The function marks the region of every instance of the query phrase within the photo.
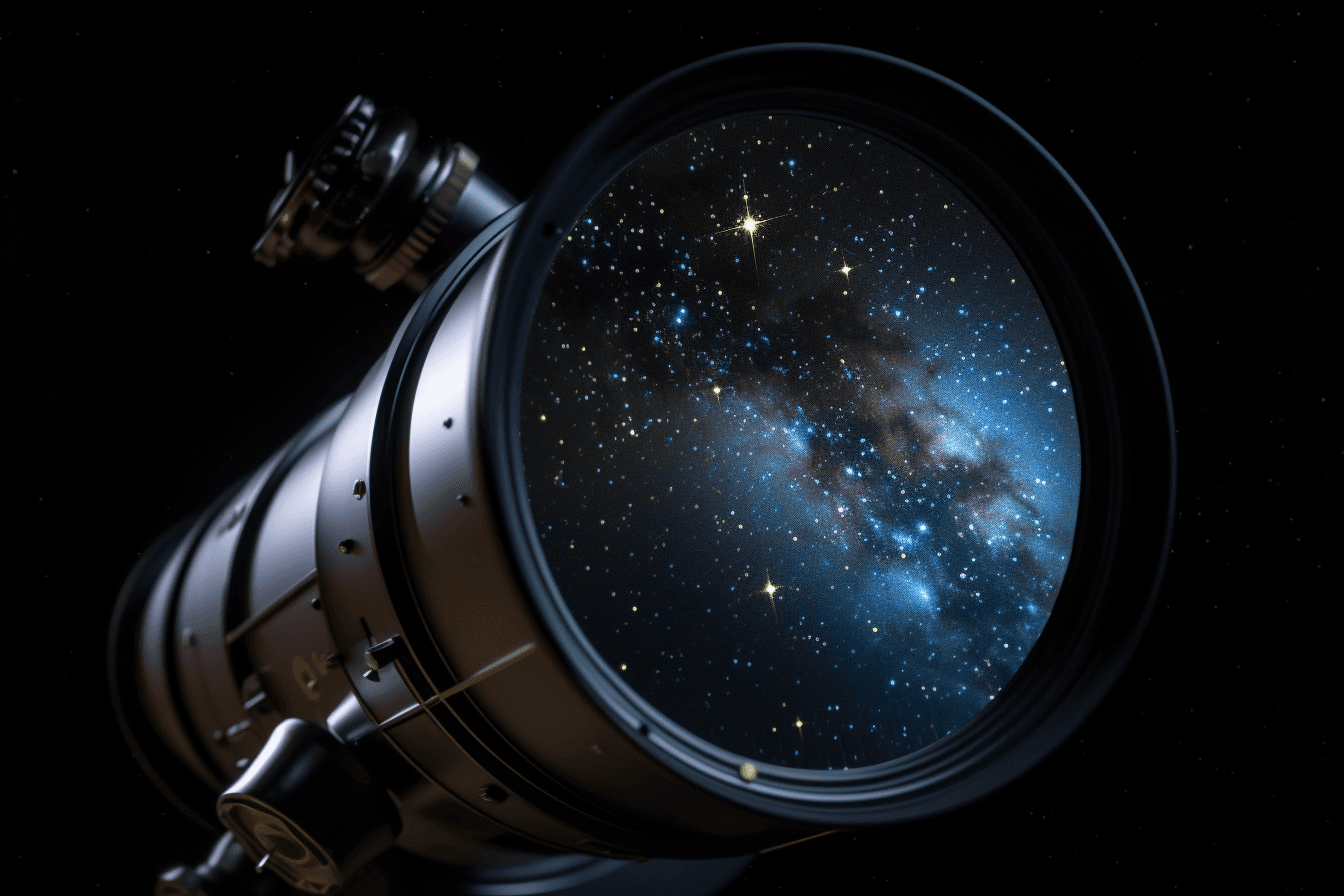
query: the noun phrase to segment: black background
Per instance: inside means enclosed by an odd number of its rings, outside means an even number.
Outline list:
[[[9,375],[7,505],[9,755],[10,875],[74,891],[148,892],[154,872],[181,859],[199,860],[206,841],[151,787],[123,745],[108,703],[103,654],[111,602],[139,550],[257,464],[315,412],[350,390],[390,338],[413,297],[377,293],[341,271],[267,270],[249,258],[288,147],[301,156],[357,90],[415,112],[428,130],[461,139],[481,154],[483,168],[520,198],[529,194],[554,156],[604,107],[664,72],[716,52],[784,39],[846,43],[905,58],[960,82],[1017,121],[1062,163],[1097,207],[1141,283],[1168,362],[1179,433],[1179,517],[1164,589],[1145,641],[1113,693],[1067,744],[999,794],[950,815],[882,832],[836,835],[764,856],[729,893],[882,892],[918,885],[942,888],[1189,887],[1227,876],[1294,891],[1313,878],[1332,848],[1336,786],[1324,721],[1338,714],[1333,652],[1338,527],[1323,516],[1338,501],[1331,407],[1338,396],[1325,354],[1339,338],[1326,306],[1338,304],[1338,158],[1325,133],[1338,124],[1337,69],[1317,6],[1224,5],[1216,17],[1103,7],[1043,18],[1014,7],[827,6],[790,12],[769,5],[561,6],[539,14],[503,2],[479,7],[367,5],[360,14],[219,5],[182,17],[107,5],[87,14],[40,3],[9,9],[0,39],[4,75],[2,288]]]

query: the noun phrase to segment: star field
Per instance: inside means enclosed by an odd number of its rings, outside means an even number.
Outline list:
[[[526,357],[521,431],[532,512],[554,580],[592,645],[637,693],[689,732],[753,761],[816,769],[864,766],[891,760],[943,737],[992,701],[1041,635],[1067,565],[1078,503],[1080,457],[1072,387],[1052,328],[1028,278],[1001,237],[963,195],[916,157],[857,129],[808,118],[760,115],[699,127],[650,151],[594,200],[564,241],[538,303]]]

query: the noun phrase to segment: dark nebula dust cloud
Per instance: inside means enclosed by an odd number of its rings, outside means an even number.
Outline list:
[[[1078,503],[1080,456],[1072,390],[1057,340],[1036,293],[1008,246],[970,202],[927,164],[884,140],[849,127],[810,118],[758,115],[699,127],[652,150],[599,195],[567,236],[539,299],[529,336],[520,424],[531,509],[554,581],[590,643],[632,689],[666,717],[714,745],[757,762],[809,769],[853,768],[887,762],[936,741],[986,707],[1022,663],[1046,623],[1068,562]]]

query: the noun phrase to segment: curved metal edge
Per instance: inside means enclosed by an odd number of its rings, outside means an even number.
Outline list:
[[[519,204],[495,220],[462,251],[438,279],[394,348],[375,420],[369,463],[370,521],[381,572],[395,611],[403,621],[415,620],[418,625],[403,625],[403,634],[417,662],[399,664],[418,693],[436,692],[426,675],[442,690],[444,683],[459,681],[441,654],[420,611],[401,534],[393,463],[397,450],[395,438],[414,400],[413,366],[425,350],[461,286],[491,253],[509,238],[525,207]],[[439,724],[480,767],[511,791],[565,824],[616,840],[628,822],[587,802],[547,774],[500,735],[464,693],[437,703],[430,711]]]
[[[248,592],[251,580],[251,569],[259,534],[272,500],[291,470],[310,448],[333,430],[353,397],[347,394],[315,416],[289,441],[279,462],[271,468],[266,480],[252,501],[233,549],[223,607],[223,632],[231,632],[247,619]],[[239,638],[225,649],[232,682],[239,689],[251,665],[246,638]]]
[[[143,772],[175,807],[200,827],[213,832],[223,831],[214,814],[216,795],[212,787],[201,779],[162,741],[145,709],[136,679],[141,659],[139,647],[140,632],[145,608],[155,584],[170,564],[174,554],[185,545],[197,541],[207,525],[232,498],[243,484],[242,479],[227,490],[192,524],[190,518],[179,522],[162,535],[145,551],[127,576],[113,609],[108,640],[108,683],[113,707],[122,735]],[[193,740],[200,760],[207,768],[211,765],[208,750]]]
[[[999,205],[1015,198],[1015,214],[1034,225],[1031,238],[1040,244],[1025,258],[1013,228],[1003,228],[981,194],[956,175],[948,177],[996,225],[1033,276],[1032,261],[1044,259],[1055,269],[1053,290],[1039,290],[1064,351],[1085,367],[1087,343],[1098,341],[1101,322],[1091,318],[1094,306],[1071,309],[1084,317],[1060,332],[1061,299],[1080,303],[1087,296],[1077,284],[1079,261],[1090,267],[1083,273],[1125,299],[1129,309],[1103,309],[1144,358],[1101,357],[1088,398],[1079,402],[1080,435],[1086,440],[1084,413],[1092,409],[1093,461],[1104,452],[1112,477],[1106,483],[1097,464],[1093,464],[1094,495],[1105,495],[1096,557],[1089,575],[1068,577],[1060,595],[1093,585],[1100,597],[1089,602],[1090,617],[1074,622],[1099,648],[1092,656],[1072,656],[1076,681],[1045,696],[1050,708],[1025,735],[1023,719],[1006,726],[1008,699],[980,714],[993,724],[980,724],[978,743],[1016,727],[1017,743],[985,751],[954,768],[928,761],[948,754],[937,745],[919,752],[914,763],[900,758],[887,765],[926,774],[923,788],[910,780],[885,794],[909,811],[893,813],[870,804],[866,811],[838,812],[838,804],[790,807],[733,781],[730,768],[714,770],[717,750],[687,750],[684,737],[660,738],[662,749],[649,749],[705,788],[763,812],[824,824],[868,825],[926,816],[960,806],[1008,783],[1059,745],[1099,703],[1128,661],[1152,612],[1170,544],[1175,502],[1175,436],[1170,391],[1156,336],[1139,289],[1109,231],[1071,178],[1039,144],[993,106],[948,79],[920,67],[876,53],[831,45],[787,44],[738,51],[696,63],[651,84],[614,107],[572,145],[550,173],[518,225],[500,289],[503,319],[495,321],[486,356],[488,401],[505,409],[484,432],[505,538],[543,617],[573,662],[595,668],[575,668],[593,698],[618,722],[627,721],[617,706],[631,702],[618,686],[602,680],[601,664],[583,656],[581,639],[576,639],[553,595],[531,525],[517,441],[509,430],[517,417],[518,397],[512,391],[525,347],[526,319],[557,242],[572,222],[545,218],[568,207],[575,189],[600,190],[632,160],[680,131],[723,117],[769,111],[791,112],[838,120],[875,133],[873,125],[810,107],[817,103],[780,103],[784,93],[858,92],[839,82],[859,68],[877,66],[891,77],[927,79],[952,96],[926,95],[888,99],[888,117],[906,118],[910,133],[929,132],[956,149],[984,175],[999,182]],[[1015,196],[994,167],[959,142],[968,138],[1017,140],[998,153],[1015,153],[1012,168],[1046,176],[1046,184],[1026,184],[1066,203],[1066,208],[1050,209],[1044,198],[1030,204]],[[1065,255],[1040,219],[1043,210],[1055,219],[1072,215],[1094,230],[1089,234],[1064,234],[1070,242],[1100,236],[1110,252],[1100,260]],[[931,123],[948,116],[936,102],[957,100],[975,120],[948,135]],[[820,785],[819,777],[782,772],[773,776],[784,792],[805,782]],[[770,82],[786,60],[801,54],[815,57],[782,79],[790,86]],[[1147,382],[1117,381],[1116,371],[1105,367],[1109,360],[1143,372]],[[834,796],[854,800],[859,780],[873,775],[849,774]],[[947,176],[949,172],[924,150],[893,139]],[[1149,443],[1134,445],[1134,433],[1119,430],[1121,412]],[[1140,393],[1138,400],[1119,401],[1118,385]],[[773,102],[743,108],[753,95]],[[822,56],[831,64],[824,75],[815,74]],[[1116,565],[1116,553],[1123,547],[1127,563]],[[870,86],[862,102],[877,105]],[[728,76],[736,77],[732,91],[723,86]],[[1118,259],[1120,276],[1106,267]],[[1138,321],[1122,319],[1136,308]],[[773,53],[774,69],[762,63]],[[1023,669],[1012,680],[1026,681]],[[527,308],[504,306],[510,300]],[[923,799],[910,790],[925,789]],[[1090,453],[1084,446],[1085,471]]]

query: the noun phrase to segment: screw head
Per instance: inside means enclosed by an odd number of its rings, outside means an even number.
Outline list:
[[[313,609],[320,611],[322,607],[321,597],[314,597],[310,602]]]
[[[349,538],[338,543],[337,548],[340,553],[345,554],[349,554],[353,552],[356,545],[354,541]]]
[[[367,487],[364,480],[360,479],[355,481],[353,489],[353,494],[356,500],[361,500],[367,492]]]
[[[752,782],[758,777],[758,771],[754,764],[750,762],[744,762],[739,769],[739,773],[742,779],[746,782]]]
[[[453,419],[451,417],[444,419],[443,426],[446,428],[451,428],[453,424]]]

